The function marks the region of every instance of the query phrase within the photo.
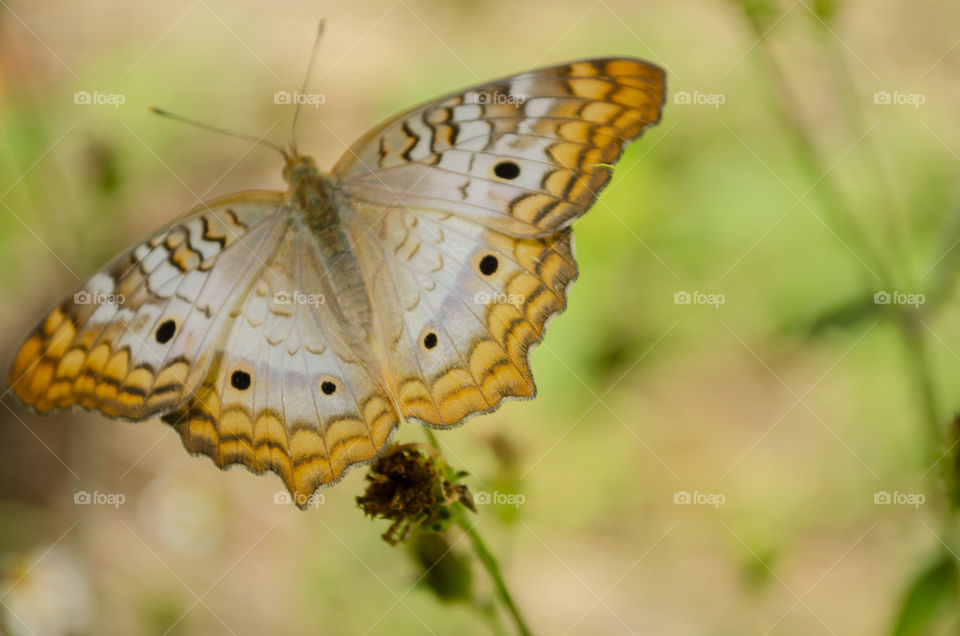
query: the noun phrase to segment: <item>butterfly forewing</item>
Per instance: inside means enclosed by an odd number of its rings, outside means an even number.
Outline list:
[[[357,142],[332,171],[346,194],[355,200],[390,206],[397,204],[456,214],[507,234],[526,237],[546,236],[563,228],[586,211],[610,178],[611,164],[617,161],[624,146],[658,121],[665,94],[665,75],[660,67],[635,59],[603,59],[581,61],[529,72],[478,86],[414,109],[386,123]]]
[[[279,238],[272,213],[281,205],[283,193],[259,192],[230,197],[209,203],[125,253],[85,283],[48,314],[33,331],[17,353],[8,376],[9,385],[23,402],[40,412],[77,406],[99,410],[110,416],[138,420],[169,410],[194,391],[212,360],[220,330],[229,319],[228,301],[243,293],[259,269],[253,255]]]

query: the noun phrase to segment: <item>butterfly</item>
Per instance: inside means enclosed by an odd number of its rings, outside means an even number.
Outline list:
[[[578,274],[571,224],[592,206],[626,145],[659,121],[666,91],[664,70],[637,58],[588,59],[534,70],[456,92],[398,115],[360,137],[327,174],[293,147],[283,151],[286,191],[247,191],[206,202],[100,269],[46,316],[18,348],[7,381],[23,404],[40,413],[78,407],[134,422],[160,416],[176,430],[189,453],[208,455],[221,469],[237,463],[255,472],[275,471],[303,509],[318,488],[337,482],[350,468],[376,459],[404,418],[438,429],[460,424],[471,415],[493,411],[507,398],[532,398],[536,391],[527,356],[550,318],[565,309],[569,286]]]

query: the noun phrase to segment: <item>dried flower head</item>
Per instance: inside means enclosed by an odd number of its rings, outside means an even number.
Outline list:
[[[445,530],[451,521],[450,506],[461,504],[474,511],[472,498],[465,485],[457,483],[466,473],[455,473],[448,468],[432,446],[421,444],[392,445],[371,467],[366,477],[368,484],[365,493],[357,498],[358,506],[370,517],[378,517],[394,521],[383,537],[391,546],[406,540],[413,530],[421,527],[438,532]]]

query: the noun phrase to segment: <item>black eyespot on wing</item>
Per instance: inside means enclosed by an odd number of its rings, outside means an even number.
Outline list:
[[[331,395],[336,392],[337,387],[335,383],[331,381],[323,381],[320,388],[323,393],[327,395]]]
[[[244,371],[238,370],[231,375],[231,385],[238,390],[245,390],[251,386],[251,378],[250,374]]]
[[[495,273],[500,265],[497,257],[489,254],[482,258],[479,264],[479,269],[482,274],[489,276]]]
[[[158,343],[163,344],[172,339],[176,332],[176,324],[174,320],[168,319],[159,325],[155,333],[155,338]]]
[[[424,337],[423,342],[424,346],[428,349],[432,349],[436,347],[438,343],[438,339],[436,333],[432,332],[428,332]]]
[[[517,178],[520,173],[520,166],[514,161],[505,160],[498,163],[494,166],[494,174],[498,177],[503,179],[510,180]]]

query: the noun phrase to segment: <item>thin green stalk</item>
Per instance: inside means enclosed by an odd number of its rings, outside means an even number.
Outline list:
[[[773,95],[777,106],[775,110],[796,149],[795,156],[811,180],[813,192],[819,197],[822,209],[830,216],[829,226],[847,243],[860,245],[875,269],[874,274],[884,285],[896,290],[894,272],[883,255],[887,252],[875,246],[866,229],[855,216],[847,213],[848,207],[843,200],[843,196],[827,177],[830,167],[824,166],[814,141],[804,125],[797,108],[798,100],[785,78],[787,77],[765,39],[765,30],[757,15],[747,12],[748,21],[756,36],[770,82],[774,88]]]
[[[845,203],[839,191],[825,175],[828,170],[820,159],[812,137],[804,125],[795,106],[798,102],[785,78],[783,70],[765,40],[763,26],[756,15],[748,12],[748,21],[760,43],[760,48],[772,84],[777,105],[776,111],[796,148],[796,155],[802,167],[817,184],[814,189],[819,195],[822,208],[830,214],[832,225],[852,243],[861,245],[876,268],[880,284],[892,291],[898,288],[894,274],[885,257],[887,250],[875,247],[869,235]],[[929,367],[922,334],[918,331],[914,320],[899,306],[891,307],[897,314],[897,323],[912,365],[919,380],[919,391],[929,436],[928,446],[940,469],[938,473],[948,494],[952,486],[941,455],[944,447],[942,426],[939,417],[933,374]]]
[[[908,257],[907,240],[909,229],[903,206],[898,199],[882,159],[882,155],[873,137],[869,135],[860,142],[865,149],[864,156],[877,177],[871,184],[876,190],[876,205],[885,205],[891,213],[882,217],[888,221],[884,237],[885,245],[894,249],[889,251],[901,265],[910,263],[911,276],[914,271]],[[823,19],[811,14],[821,46],[829,56],[828,67],[835,70],[843,106],[842,111],[847,119],[847,124],[850,129],[863,131],[869,128],[859,93],[848,61],[848,57],[841,48],[841,43],[836,34],[831,31]]]
[[[497,609],[495,602],[485,603],[475,602],[471,605],[487,623],[493,633],[499,636],[504,636],[508,633]]]
[[[516,626],[519,633],[525,636],[529,636],[531,632],[514,601],[510,592],[502,576],[498,562],[494,556],[487,547],[475,525],[471,522],[461,513],[457,518],[458,525],[466,532],[477,555],[493,581],[497,597],[508,611]]]
[[[927,445],[931,457],[935,458],[938,471],[951,507],[955,507],[956,496],[954,478],[949,466],[949,458],[944,452],[949,440],[945,441],[933,372],[930,365],[927,344],[919,323],[911,314],[898,309],[898,323],[910,366],[912,367],[929,436]],[[831,56],[831,67],[835,69],[844,93],[845,111],[850,127],[856,129],[866,129],[866,119],[859,101],[854,79],[847,60],[839,46],[839,41],[822,19],[816,18],[815,25],[823,46]],[[894,214],[884,216],[894,219],[885,239],[903,264],[907,261],[904,239],[908,229],[882,162],[880,153],[871,139],[866,139],[862,142],[869,148],[867,153],[877,177],[875,182],[882,191],[883,199]],[[943,290],[937,290],[936,296],[942,296]]]
[[[466,533],[476,554],[491,578],[495,588],[496,596],[510,615],[519,633],[524,636],[530,636],[531,632],[513,598],[502,575],[498,561],[488,547],[477,529],[476,524],[472,524],[465,514],[462,505],[453,509],[456,510],[456,522]],[[424,427],[424,432],[430,445],[436,449],[437,453],[441,453],[439,441],[431,429]]]
[[[947,445],[944,435],[933,372],[930,365],[927,344],[919,323],[911,314],[896,307],[898,323],[910,366],[912,367],[929,436],[927,443],[929,455],[935,459],[940,477],[951,507],[955,507],[955,485],[949,465],[949,458],[944,452]],[[858,99],[855,82],[845,58],[838,45],[839,41],[833,33],[828,33],[827,26],[821,18],[815,21],[823,44],[831,55],[832,65],[844,90],[845,112],[852,127],[858,129],[866,129],[866,120]],[[898,207],[878,151],[870,139],[865,139],[873,169],[878,177],[875,181],[883,191],[886,204],[892,208]],[[905,249],[903,238],[907,236],[907,228],[903,224],[903,215],[893,209],[894,226],[890,228],[886,240],[903,264],[906,260]],[[891,286],[895,281],[887,281]]]
[[[900,328],[907,354],[920,395],[920,399],[928,429],[929,438],[928,443],[930,456],[936,460],[937,473],[940,477],[950,508],[955,509],[957,500],[952,470],[950,468],[950,455],[944,452],[946,447],[942,429],[934,378],[930,367],[926,341],[915,322],[901,313]]]
[[[438,453],[442,452],[441,451],[439,441],[434,432],[429,428],[424,426],[423,429],[424,433],[428,440],[428,443],[435,448]]]

